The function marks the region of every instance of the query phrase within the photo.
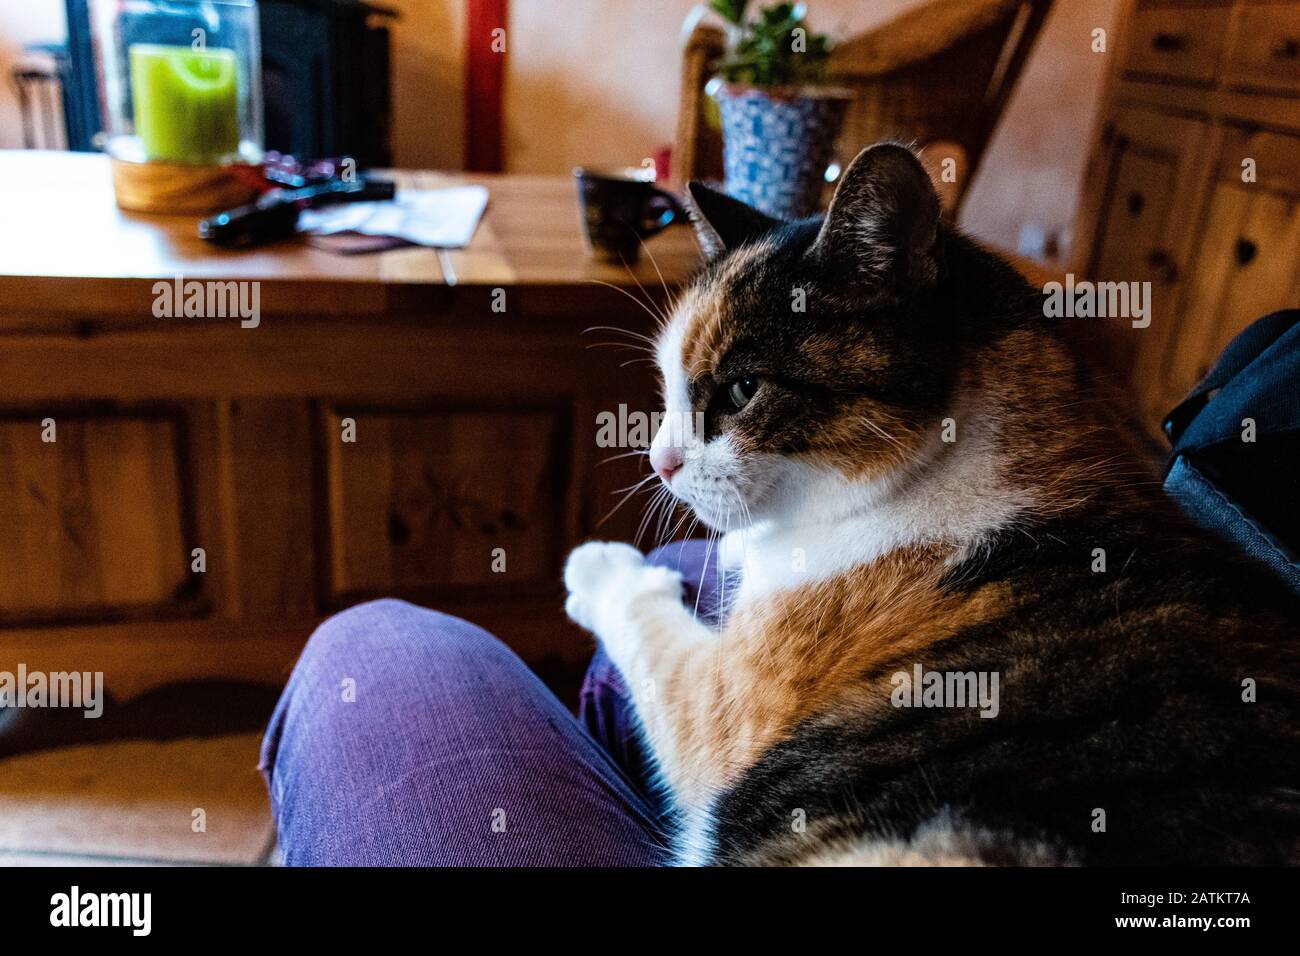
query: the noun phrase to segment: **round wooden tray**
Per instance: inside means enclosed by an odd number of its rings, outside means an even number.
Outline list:
[[[250,202],[257,194],[256,183],[260,175],[257,167],[241,164],[214,166],[187,165],[162,162],[132,162],[114,157],[111,161],[113,182],[117,204],[123,209],[158,214],[209,214]]]

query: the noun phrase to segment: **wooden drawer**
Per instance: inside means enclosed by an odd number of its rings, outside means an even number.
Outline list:
[[[1197,5],[1143,4],[1133,17],[1125,67],[1128,73],[1162,77],[1191,83],[1211,84],[1216,76],[1230,19],[1230,8],[1225,5]]]
[[[1240,88],[1280,89],[1293,90],[1300,81],[1300,5],[1248,4],[1238,9],[1238,21],[1231,47],[1225,59],[1225,76],[1230,85]]]

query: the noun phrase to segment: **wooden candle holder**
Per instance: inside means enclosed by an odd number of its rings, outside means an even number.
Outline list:
[[[134,162],[113,157],[111,161],[113,185],[118,206],[126,210],[157,214],[206,215],[248,203],[259,193],[256,185],[261,175],[257,167],[243,164],[219,165],[192,165],[161,162]]]

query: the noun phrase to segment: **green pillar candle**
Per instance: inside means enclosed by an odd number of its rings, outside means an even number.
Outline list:
[[[129,51],[135,129],[148,160],[195,164],[215,163],[239,150],[240,142],[238,106],[238,60],[232,49],[195,50],[190,47],[136,44]]]

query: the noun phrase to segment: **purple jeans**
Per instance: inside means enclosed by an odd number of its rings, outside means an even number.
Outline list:
[[[577,719],[511,650],[487,632],[460,619],[393,599],[356,606],[325,621],[311,637],[276,707],[263,742],[261,761],[284,859],[288,865],[557,866],[653,866],[667,862],[665,809],[650,783],[651,770],[620,675],[599,648],[585,677]],[[716,617],[716,569],[702,542],[691,541],[660,548],[648,560],[682,570],[692,605],[700,584],[700,617]]]

